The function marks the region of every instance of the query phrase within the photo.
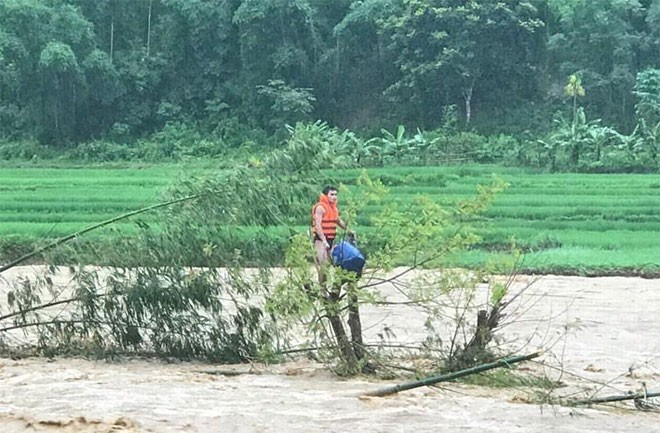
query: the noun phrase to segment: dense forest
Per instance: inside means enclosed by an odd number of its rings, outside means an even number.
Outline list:
[[[319,120],[371,137],[383,128],[394,132],[399,125],[409,131],[449,130],[491,136],[504,133],[548,149],[566,147],[566,164],[577,166],[582,158],[600,162],[607,144],[627,151],[630,166],[656,167],[660,115],[660,0],[363,0],[1,0],[0,5],[0,139],[9,142],[28,140],[60,150],[96,140],[125,143],[166,131],[211,138],[221,146],[235,147],[247,141],[260,144],[271,140],[290,123]],[[555,166],[554,155],[543,162]]]

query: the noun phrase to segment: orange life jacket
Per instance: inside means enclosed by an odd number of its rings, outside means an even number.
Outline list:
[[[316,235],[315,213],[318,206],[322,206],[325,212],[321,222],[322,231],[327,240],[333,240],[336,236],[337,227],[339,220],[339,215],[336,203],[331,203],[325,194],[321,194],[318,203],[313,206],[312,211],[312,233]]]

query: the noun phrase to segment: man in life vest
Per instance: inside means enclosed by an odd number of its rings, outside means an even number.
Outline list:
[[[320,195],[319,200],[312,209],[312,232],[314,245],[316,253],[316,260],[319,270],[320,280],[322,280],[321,275],[320,268],[330,260],[330,252],[337,233],[337,226],[346,229],[346,224],[339,216],[337,205],[338,198],[337,193],[337,188],[330,186],[326,186]]]
[[[337,206],[337,188],[332,186],[326,186],[320,195],[319,200],[312,209],[312,231],[314,247],[316,252],[316,263],[321,291],[320,295],[325,300],[329,319],[335,335],[347,361],[354,364],[365,357],[360,318],[358,308],[357,287],[346,289],[348,304],[348,323],[351,333],[351,342],[348,341],[343,325],[338,312],[342,310],[338,306],[343,283],[335,287],[325,287],[326,274],[324,268],[331,263],[331,251],[337,235],[337,225],[346,231],[348,225],[340,218]],[[354,237],[353,233],[349,232],[348,237]]]

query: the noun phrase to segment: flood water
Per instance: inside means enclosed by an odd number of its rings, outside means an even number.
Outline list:
[[[446,382],[440,387],[422,387],[384,398],[360,397],[363,393],[402,381],[381,381],[366,377],[343,379],[332,375],[324,366],[302,358],[280,365],[212,365],[200,363],[169,363],[147,360],[115,362],[40,358],[36,359],[0,359],[0,433],[49,432],[241,432],[422,432],[613,432],[660,432],[660,413],[637,411],[631,402],[575,408],[539,403],[530,389],[516,387],[498,389]],[[545,348],[541,363],[524,363],[519,366],[561,381],[557,396],[615,395],[640,389],[643,381],[651,391],[660,391],[660,281],[636,278],[588,278],[544,276],[519,299],[520,307],[502,330],[510,345],[518,345],[519,353]],[[373,342],[384,326],[392,329],[401,343],[418,342],[424,330],[418,313],[413,308],[373,307],[362,310],[366,339]],[[396,296],[383,288],[389,300]]]

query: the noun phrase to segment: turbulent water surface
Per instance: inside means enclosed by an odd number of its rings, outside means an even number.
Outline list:
[[[47,432],[404,432],[635,432],[660,432],[660,413],[638,411],[631,402],[578,408],[539,404],[529,389],[514,387],[498,389],[451,383],[438,388],[419,388],[386,398],[364,398],[359,395],[392,383],[362,377],[348,380],[335,377],[320,365],[302,359],[278,366],[251,365],[225,366],[191,363],[173,363],[139,360],[116,363],[75,359],[0,359],[0,433]],[[660,308],[660,281],[631,278],[587,278],[546,276],[540,279],[519,298],[502,332],[508,343],[523,352],[546,348],[542,359],[546,366],[530,363],[522,365],[565,385],[557,390],[558,395],[609,395],[637,391],[645,381],[649,389],[660,390],[660,325],[656,316]],[[366,339],[375,341],[384,327],[391,329],[400,343],[418,343],[423,336],[422,317],[413,308],[387,307],[363,310]],[[382,289],[389,300],[397,298],[393,288]],[[531,280],[525,276],[518,284],[518,290]],[[7,284],[16,274],[10,274],[2,284]],[[552,366],[563,366],[563,374]]]

